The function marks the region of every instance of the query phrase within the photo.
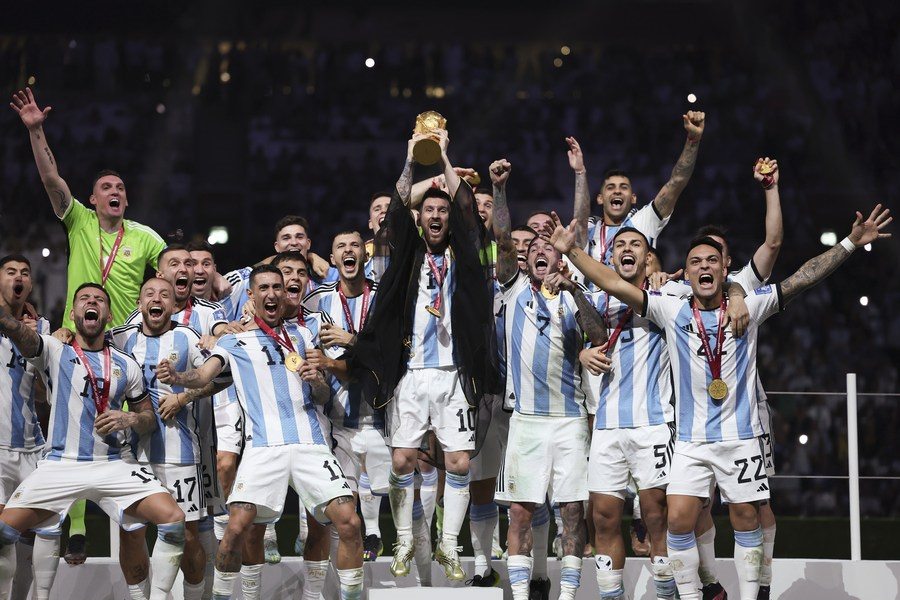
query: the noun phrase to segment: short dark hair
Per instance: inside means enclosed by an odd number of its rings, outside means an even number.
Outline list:
[[[473,194],[482,194],[487,195],[493,198],[493,194],[491,189],[484,187],[477,187],[473,192]]]
[[[111,305],[111,299],[107,291],[104,286],[98,283],[94,282],[85,282],[78,286],[73,294],[73,304],[80,291],[87,288],[93,288],[98,289],[103,292],[106,298],[108,305],[112,306]]]
[[[650,246],[648,249],[648,255],[655,255],[660,264],[662,268],[664,265],[664,256],[662,252],[657,248]]]
[[[716,224],[709,224],[702,226],[696,231],[695,236],[696,238],[703,237],[716,236],[725,239],[727,234],[727,230],[724,226]]]
[[[277,274],[283,281],[283,275],[279,269],[272,264],[264,264],[256,266],[252,269],[249,277],[249,281],[251,288],[254,281],[257,276],[266,273],[270,273]]]
[[[722,245],[717,241],[711,237],[707,236],[698,236],[691,240],[687,254],[696,247],[703,245],[707,245],[713,247],[720,255],[724,254]]]
[[[332,247],[334,242],[338,236],[347,235],[355,235],[359,236],[361,240],[365,243],[365,240],[360,232],[356,230],[344,230],[335,234],[332,240]]]
[[[552,215],[550,212],[542,210],[536,210],[538,211],[534,211],[527,216],[526,222],[531,220],[534,216],[540,215],[544,215],[552,219]]]
[[[628,173],[621,169],[609,169],[603,174],[602,183],[605,183],[609,178],[614,177],[622,177],[627,178],[630,182],[630,177]]]
[[[635,233],[639,235],[643,240],[648,249],[651,247],[648,238],[639,230],[633,227],[629,226],[623,226],[617,231],[613,237],[613,242],[620,235],[626,233]]]
[[[109,169],[103,169],[96,173],[92,179],[91,188],[92,193],[97,182],[102,178],[106,176],[113,176],[117,177],[124,182],[124,179],[117,171]]]
[[[444,200],[449,203],[453,203],[449,193],[439,188],[434,187],[430,187],[425,191],[423,195],[421,204],[424,205],[425,200],[432,198],[439,198]]]
[[[159,281],[164,282],[170,285],[174,290],[174,285],[167,279],[160,277],[147,277],[141,285],[141,292],[147,283],[154,281]]]
[[[167,253],[175,251],[189,251],[187,245],[180,243],[171,243],[161,250],[157,258],[157,265],[161,265],[163,258]]]
[[[19,254],[10,254],[0,258],[0,268],[1,268],[10,262],[21,262],[26,264],[30,268],[32,267],[30,262],[28,258],[23,255]]]
[[[523,224],[518,226],[511,230],[511,233],[518,231],[529,233],[535,236],[538,236],[538,233],[532,228],[528,226]]]
[[[207,252],[215,259],[215,255],[214,250],[212,245],[205,241],[202,240],[198,241],[193,241],[187,244],[186,249],[190,252],[198,251]]]
[[[293,225],[300,225],[308,235],[310,231],[308,221],[303,217],[296,215],[286,215],[276,222],[274,234],[277,241],[280,231],[286,227]]]
[[[299,251],[287,251],[276,254],[271,263],[272,266],[277,268],[281,263],[288,261],[298,261],[303,262],[308,271],[309,269],[309,262],[305,256]]]
[[[370,197],[369,206],[371,209],[372,204],[379,198],[383,197],[392,198],[392,192],[387,190],[383,191],[377,192]]]

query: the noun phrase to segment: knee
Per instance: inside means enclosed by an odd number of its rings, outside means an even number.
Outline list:
[[[649,526],[654,526],[665,527],[667,515],[664,499],[659,500],[655,499],[642,500],[640,504],[641,508],[641,518]]]
[[[509,507],[509,517],[510,523],[521,527],[530,526],[533,514],[533,509],[520,504],[514,503]]]
[[[237,455],[229,452],[219,452],[216,458],[217,472],[227,475],[236,471],[237,463]]]
[[[741,531],[748,531],[759,527],[759,516],[757,508],[754,504],[747,503],[731,504],[729,511],[733,529]]]
[[[176,503],[172,500],[169,506],[166,507],[158,516],[156,525],[158,526],[162,524],[174,524],[179,523],[183,527],[185,520],[185,514]]]
[[[468,474],[470,459],[467,451],[449,453],[445,456],[447,471],[453,473],[461,475]]]
[[[610,506],[602,502],[594,502],[592,505],[592,520],[597,533],[604,536],[607,536],[619,534],[620,528],[621,510],[615,510]]]
[[[392,468],[394,472],[401,475],[413,472],[416,466],[415,451],[414,449],[407,449],[394,449],[392,456]]]
[[[350,542],[361,542],[361,523],[357,514],[353,511],[334,523],[337,530],[338,536],[341,541],[345,543]]]

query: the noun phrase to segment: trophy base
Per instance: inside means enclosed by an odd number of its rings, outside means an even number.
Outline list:
[[[416,142],[413,148],[413,159],[419,164],[426,166],[434,165],[441,159],[441,152],[440,145],[435,140],[429,139],[424,139]]]

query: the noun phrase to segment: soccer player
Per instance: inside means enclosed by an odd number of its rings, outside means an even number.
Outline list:
[[[755,352],[759,324],[782,309],[786,303],[833,272],[856,248],[891,235],[881,232],[893,219],[878,204],[866,220],[857,212],[850,234],[839,244],[804,264],[798,271],[779,284],[762,287],[749,294],[746,300],[751,317],[748,330],[741,339],[731,335],[724,317],[726,301],[722,288],[726,278],[721,244],[708,237],[692,240],[685,267],[693,295],[683,298],[640,289],[575,247],[575,221],[567,228],[557,226],[551,239],[590,280],[666,331],[676,395],[677,434],[668,489],[668,523],[667,546],[680,597],[684,600],[699,600],[701,586],[698,574],[699,559],[694,529],[711,483],[716,482],[727,505],[735,534],[735,563],[738,573],[741,600],[757,600],[763,541],[758,512],[759,502],[770,497],[761,434]]]
[[[148,390],[158,426],[148,434],[131,436],[130,445],[136,450],[138,463],[147,466],[172,495],[185,515],[185,541],[181,567],[184,574],[184,600],[200,600],[204,591],[205,551],[200,542],[199,524],[206,518],[206,504],[200,460],[199,412],[202,395],[169,386],[156,380],[155,370],[163,356],[182,370],[202,365],[205,359],[199,346],[200,336],[196,330],[172,318],[178,293],[168,278],[157,277],[147,280],[142,287],[139,299],[140,320],[111,330],[112,341],[135,359],[143,371],[144,379],[150,383]],[[130,598],[136,600],[147,597],[144,589],[148,565],[144,528],[120,531],[120,564],[129,587]]]
[[[589,429],[578,358],[586,334],[597,345],[605,340],[605,332],[599,315],[578,287],[558,273],[563,264],[561,254],[545,239],[536,238],[529,244],[526,272],[519,271],[516,248],[512,241],[510,221],[505,194],[494,194],[494,226],[498,247],[497,279],[504,293],[507,373],[505,397],[516,404],[511,418],[503,474],[506,495],[511,502],[508,538],[508,568],[514,600],[529,599],[531,573],[532,521],[535,508],[543,504],[549,490],[561,509],[564,525],[560,599],[573,600],[579,586],[585,535],[583,502],[587,500],[587,465]],[[509,164],[503,161],[492,165],[492,176],[508,176]]]
[[[59,524],[76,498],[87,498],[98,504],[114,522],[128,528],[148,520],[157,526],[158,537],[151,561],[152,571],[151,600],[165,599],[175,580],[184,545],[184,514],[150,469],[137,464],[125,440],[126,432],[148,433],[157,426],[140,367],[129,355],[105,342],[104,332],[110,319],[109,297],[98,283],[84,283],[76,290],[70,318],[75,324],[75,339],[69,346],[51,336],[37,334],[0,306],[0,331],[11,339],[19,351],[45,379],[51,404],[49,440],[50,449],[37,468],[18,487],[0,517],[0,580],[9,580],[13,546],[22,533],[31,528]],[[121,410],[126,402],[130,409],[127,413]],[[51,585],[55,570],[49,576]]]
[[[291,485],[319,520],[332,522],[338,530],[340,541],[337,564],[342,600],[360,599],[363,577],[360,526],[350,488],[326,440],[327,425],[316,410],[314,396],[326,401],[330,392],[320,372],[305,360],[307,348],[313,344],[310,330],[293,322],[284,323],[284,279],[279,269],[271,264],[254,268],[250,278],[250,298],[254,301],[256,316],[245,332],[222,336],[208,361],[200,368],[182,373],[176,372],[168,361],[163,360],[157,370],[159,381],[194,388],[205,386],[226,369],[230,372],[249,423],[245,448],[229,500],[229,522],[217,554],[213,599],[230,598],[236,575],[250,566],[261,570],[264,523],[278,518],[282,512],[287,486]],[[260,551],[257,555],[243,557],[245,568],[241,569],[243,543],[248,537]],[[243,585],[244,598],[259,598],[259,587],[250,589]]]

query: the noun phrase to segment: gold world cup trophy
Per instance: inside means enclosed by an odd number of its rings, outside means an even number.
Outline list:
[[[435,164],[440,160],[441,154],[439,139],[434,131],[438,129],[445,129],[447,121],[442,115],[435,111],[427,111],[417,115],[414,131],[414,133],[426,135],[430,137],[424,139],[418,140],[413,147],[413,158],[419,164],[428,166]]]

